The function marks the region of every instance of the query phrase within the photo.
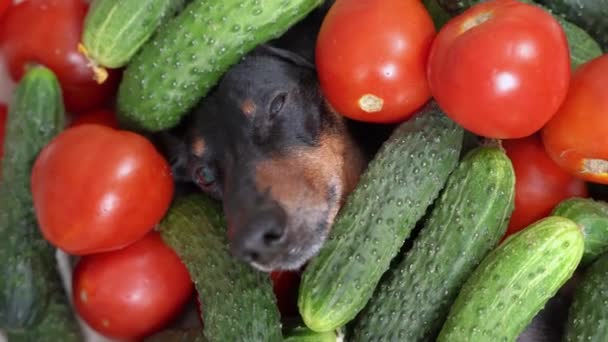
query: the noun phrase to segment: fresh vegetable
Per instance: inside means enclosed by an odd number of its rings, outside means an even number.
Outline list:
[[[0,0],[0,20],[4,14],[8,9],[11,5],[13,0]]]
[[[326,15],[317,38],[316,63],[321,88],[329,103],[341,114],[356,120],[381,123],[402,121],[408,118],[428,101],[431,96],[426,77],[426,64],[431,44],[436,34],[435,26],[428,12],[420,0],[343,0],[335,3]]]
[[[105,109],[100,110],[92,111],[80,114],[70,123],[70,127],[79,126],[85,124],[97,124],[105,126],[112,128],[119,129],[119,124],[116,118],[114,111]]]
[[[286,334],[284,341],[287,342],[337,342],[337,336],[336,332],[332,331],[328,332],[316,332],[304,326],[299,326],[289,330]]]
[[[32,198],[30,190],[30,173],[36,157],[41,149],[64,128],[65,119],[59,84],[54,74],[44,67],[31,67],[18,84],[9,110],[6,134],[5,156],[2,165],[2,180],[0,187],[0,272],[0,329],[5,330],[29,329],[40,323],[44,317],[53,289],[48,281],[56,276],[54,250],[40,235],[35,215],[32,210]]]
[[[571,175],[558,166],[547,154],[538,135],[533,135],[525,138],[509,140],[504,140],[502,144],[515,169],[516,182],[515,201],[515,209],[511,216],[508,229],[506,235],[510,235],[549,215],[555,206],[565,199],[572,197],[588,197],[588,192],[585,182]]]
[[[587,198],[569,198],[558,204],[553,211],[552,215],[564,217],[570,219],[579,225],[583,233],[585,240],[585,248],[581,264],[584,266],[588,265],[595,260],[601,255],[608,252],[608,203]]]
[[[606,84],[608,84],[608,55],[604,55],[586,63],[578,68],[573,75],[567,97],[557,113],[542,130],[543,143],[548,153],[557,164],[575,176],[586,181],[608,184],[608,145],[600,143],[605,140],[608,135],[608,96],[606,96]]]
[[[211,4],[205,0],[193,0],[175,19],[171,20],[150,40],[143,46],[140,52],[131,61],[125,72],[118,96],[119,121],[136,128],[151,131],[159,131],[176,125],[200,99],[205,96],[229,67],[238,62],[240,58],[260,44],[280,35],[322,3],[322,0],[265,0],[244,2],[240,0],[224,0]]]
[[[35,63],[42,64],[54,71],[60,82],[67,110],[71,112],[80,112],[93,109],[102,106],[111,99],[117,86],[118,74],[114,72],[110,74],[110,79],[102,85],[97,84],[93,78],[94,74],[88,66],[88,62],[84,56],[78,53],[77,47],[82,31],[82,24],[88,8],[87,0],[26,0],[18,3],[10,8],[0,22],[0,53],[4,56],[12,78],[19,81],[29,65]]]
[[[312,259],[304,271],[299,292],[298,306],[305,324],[314,331],[322,332],[335,330],[353,319],[366,304],[372,295],[376,286],[414,227],[443,187],[450,173],[457,167],[464,131],[448,118],[431,102],[412,118],[399,126],[369,164],[356,189],[351,193],[332,227],[329,238],[316,257]]]
[[[480,341],[515,341],[517,337],[526,327],[545,304],[572,275],[579,263],[583,254],[584,243],[582,233],[576,224],[568,219],[555,216],[551,216],[536,222],[527,228],[511,236],[485,258],[466,282],[453,305],[437,340],[439,342]]]
[[[605,253],[586,270],[582,280],[578,283],[574,293],[573,301],[569,311],[568,319],[566,324],[564,341],[569,342],[579,341],[583,342],[600,342],[605,341],[608,334],[608,298],[608,254]]]
[[[177,329],[165,330],[154,335],[144,339],[144,342],[208,342],[201,329],[194,328],[190,329]]]
[[[273,286],[273,291],[276,298],[278,307],[282,317],[286,318],[289,317],[296,317],[299,315],[297,304],[298,291],[301,279],[299,272],[291,271],[275,271],[270,274]]]
[[[556,112],[566,96],[570,79],[570,63],[568,45],[563,29],[549,13],[535,6],[522,3],[516,0],[497,0],[479,4],[471,8],[445,25],[433,43],[428,64],[428,77],[432,94],[447,115],[466,129],[480,136],[505,139],[525,137],[539,130]]]
[[[193,286],[188,271],[174,251],[164,244],[158,232],[151,232],[143,238],[121,250],[86,256],[80,259],[73,273],[73,301],[80,316],[92,327],[103,335],[115,338],[130,339],[142,338],[158,331],[168,324],[183,307],[193,292]]]
[[[468,153],[450,176],[441,196],[434,207],[420,234],[414,242],[413,248],[407,252],[403,261],[393,267],[380,283],[372,298],[355,323],[352,341],[420,341],[435,340],[447,315],[463,284],[483,259],[499,242],[506,229],[508,220],[513,208],[515,188],[515,175],[510,160],[499,147],[479,147]]]
[[[201,194],[178,197],[160,225],[160,231],[163,239],[180,257],[187,267],[196,287],[200,301],[203,305],[204,334],[209,341],[278,341],[282,340],[279,312],[274,298],[270,279],[267,274],[259,272],[232,256],[229,251],[226,233],[226,225],[220,205]]]
[[[578,25],[594,37],[602,46],[604,51],[608,51],[608,0],[538,0],[545,5],[558,15],[563,16],[570,21]]]
[[[183,8],[185,0],[98,0],[93,2],[84,22],[81,50],[88,58],[94,69],[97,81],[103,83],[108,74],[105,68],[119,68],[125,66],[141,47],[156,32],[157,28]]]
[[[6,128],[8,110],[6,105],[2,103],[0,103],[0,167],[1,165],[4,152],[4,144]],[[0,168],[0,182],[1,180],[1,166]]]
[[[441,7],[436,0],[423,0],[422,2],[429,13],[434,23],[437,30],[441,29],[451,18],[450,14]]]
[[[35,211],[43,234],[52,244],[73,255],[83,255],[113,250],[122,248],[140,239],[158,223],[168,208],[173,195],[174,185],[168,163],[148,140],[133,132],[121,131],[99,125],[85,125],[67,129],[44,148],[37,159],[32,172],[32,189]]]

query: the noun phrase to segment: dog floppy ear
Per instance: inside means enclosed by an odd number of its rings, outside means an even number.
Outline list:
[[[315,69],[314,63],[294,52],[280,48],[272,46],[268,44],[262,44],[256,49],[255,53],[269,55],[278,57],[288,62],[300,67],[311,69]]]
[[[166,131],[162,131],[155,134],[150,138],[159,151],[165,158],[169,164],[175,182],[191,182],[191,177],[188,171],[188,150],[185,141],[179,137],[184,135],[178,135],[173,132]]]

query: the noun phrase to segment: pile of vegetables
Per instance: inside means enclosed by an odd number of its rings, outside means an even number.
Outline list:
[[[157,341],[325,341],[426,340],[449,341],[514,341],[565,284],[581,273],[565,328],[565,341],[603,341],[608,335],[608,195],[608,53],[608,0],[517,1],[387,0],[337,0],[326,16],[317,39],[316,67],[323,96],[340,115],[372,125],[386,122],[396,125],[338,214],[327,242],[303,270],[268,274],[257,271],[230,255],[221,205],[203,194],[176,196],[170,166],[147,136],[176,126],[232,65],[255,47],[281,35],[324,2],[320,0],[94,0],[90,6],[86,0],[27,0],[15,4],[0,0],[0,53],[16,86],[11,102],[0,107],[0,328],[13,341],[82,341],[76,314],[99,333],[111,338]],[[55,262],[56,249],[77,257],[70,296],[64,291]],[[201,322],[187,330],[173,328],[190,303],[196,303]]]

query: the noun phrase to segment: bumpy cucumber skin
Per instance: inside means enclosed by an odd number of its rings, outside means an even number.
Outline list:
[[[144,342],[207,342],[207,340],[204,336],[203,329],[191,328],[193,329],[173,330],[165,330],[158,333],[145,339],[144,338]]]
[[[337,335],[334,331],[324,332],[315,332],[306,327],[298,327],[291,330],[286,334],[284,342],[337,342]]]
[[[608,254],[603,254],[586,270],[583,278],[576,288],[572,304],[570,308],[564,336],[564,340],[568,342],[573,342],[577,341],[586,342],[605,342],[608,336]]]
[[[585,248],[581,264],[583,266],[587,266],[600,256],[608,251],[608,203],[587,198],[571,198],[563,201],[554,208],[552,215],[565,217],[577,223],[582,230],[585,240]]]
[[[349,197],[333,225],[328,240],[318,254],[309,264],[304,271],[299,293],[298,305],[305,324],[314,331],[322,332],[335,330],[353,319],[371,297],[380,279],[416,224],[436,197],[457,164],[463,137],[463,130],[441,112],[435,102],[431,102],[409,120],[401,124],[382,147],[363,174],[357,187]]]
[[[427,222],[402,262],[390,270],[388,277],[384,278],[356,323],[352,341],[429,341],[435,339],[461,287],[486,255],[496,246],[504,234],[514,207],[515,177],[511,161],[499,147],[478,147],[465,156],[458,167],[450,176],[446,185]]]
[[[226,234],[226,227],[219,204],[202,195],[198,194],[176,199],[160,226],[161,237],[177,253],[188,269],[197,289],[200,301],[204,307],[204,334],[209,341],[282,341],[279,313],[274,296],[270,279],[267,274],[256,271],[246,264],[239,261],[230,254]]]
[[[564,17],[571,22],[581,27],[597,40],[605,51],[608,51],[608,0],[539,0],[538,2],[542,3],[550,9],[556,14]]]
[[[523,230],[509,237],[486,257],[465,283],[452,307],[438,338],[437,342],[484,341],[514,341],[546,303],[571,276],[579,264],[583,253],[584,243],[582,233],[574,221],[561,217],[551,216],[540,220]]]
[[[126,65],[141,47],[154,33],[159,26],[185,6],[185,0],[94,0],[85,19],[82,40],[83,44],[87,51],[88,57],[101,66],[111,68],[118,68]]]
[[[238,62],[240,58],[260,44],[279,36],[323,2],[322,0],[262,0],[256,1],[234,0],[213,1],[203,0],[193,0],[178,16],[168,21],[131,61],[124,74],[118,93],[118,117],[122,124],[135,129],[150,131],[159,131],[175,126],[187,113],[217,82],[229,67]]]
[[[33,202],[30,189],[30,180],[31,170],[38,154],[65,126],[65,116],[60,87],[56,77],[50,70],[43,67],[32,67],[17,85],[14,99],[10,106],[8,115],[4,156],[2,163],[2,183],[0,183],[0,261],[0,329],[10,330],[30,328],[40,322],[44,315],[52,290],[47,280],[56,276],[54,249],[41,235],[33,209]]]

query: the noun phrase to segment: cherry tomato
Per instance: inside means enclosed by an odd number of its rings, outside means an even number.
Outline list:
[[[382,123],[392,123],[405,120],[430,99],[431,95],[426,79],[426,64],[431,44],[436,34],[434,23],[420,0],[342,0],[336,2],[327,13],[318,35],[316,51],[316,62],[321,89],[333,108],[345,116],[359,121]]]
[[[273,285],[273,289],[281,315],[284,317],[295,317],[299,314],[297,303],[299,285],[301,280],[299,272],[293,271],[276,271],[271,273],[271,278]]]
[[[543,142],[550,156],[563,168],[575,176],[588,181],[603,184],[608,184],[608,145],[606,141],[608,133],[608,53],[590,61],[581,66],[575,71],[567,97],[557,114],[553,118],[542,130]]]
[[[70,126],[73,127],[85,124],[97,124],[117,129],[119,128],[119,124],[116,117],[115,113],[113,111],[104,109],[102,110],[92,111],[78,115],[71,123]]]
[[[503,141],[503,146],[513,165],[516,179],[515,192],[515,208],[510,220],[506,235],[512,234],[549,215],[557,204],[570,197],[588,197],[588,191],[585,182],[574,177],[558,166],[546,153],[539,135],[535,135],[525,138]]]
[[[94,329],[107,337],[131,339],[145,337],[160,330],[180,312],[192,294],[194,288],[187,269],[173,250],[166,246],[157,232],[151,232],[142,239],[121,250],[86,256],[80,259],[73,273],[73,299],[77,313]]]
[[[49,242],[68,253],[75,255],[84,255],[123,248],[141,238],[159,222],[168,208],[173,195],[174,186],[169,165],[148,140],[133,132],[117,130],[99,125],[83,125],[67,129],[61,133],[42,150],[33,166],[31,182],[34,207],[42,233]]]
[[[21,79],[28,65],[36,63],[43,64],[55,72],[62,87],[67,110],[71,112],[80,112],[100,107],[107,103],[114,95],[118,84],[119,74],[114,71],[106,82],[100,85],[93,79],[94,75],[85,57],[77,51],[78,44],[80,40],[84,18],[88,9],[88,3],[83,0],[28,0],[10,7],[0,23],[0,52],[4,55],[12,78],[17,81]]]
[[[433,96],[449,117],[466,129],[480,136],[504,139],[526,137],[540,130],[558,110],[566,95],[570,78],[570,56],[566,37],[560,25],[552,15],[536,6],[522,3],[516,0],[497,0],[477,4],[453,19],[442,28],[432,46],[428,66],[428,78]]]

